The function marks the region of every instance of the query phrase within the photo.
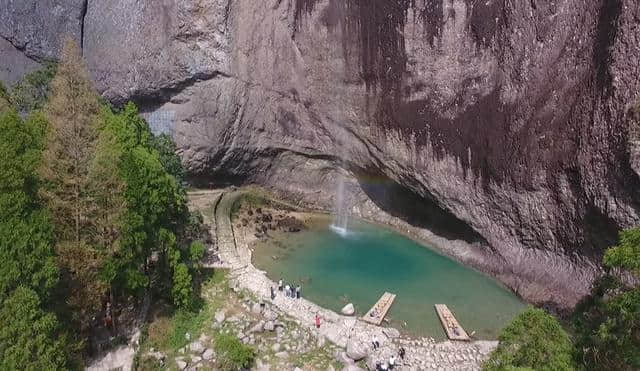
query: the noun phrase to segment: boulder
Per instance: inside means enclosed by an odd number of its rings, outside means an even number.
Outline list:
[[[271,348],[273,351],[274,352],[276,353],[280,351],[281,347],[280,343],[277,342],[273,344]]]
[[[355,314],[355,308],[353,304],[351,303],[346,304],[341,310],[341,313],[348,316],[351,316]]]
[[[248,333],[260,333],[264,331],[264,322],[261,321],[257,323],[252,327],[248,330]]]
[[[342,352],[337,353],[335,357],[337,361],[341,363],[346,365],[353,364],[354,362],[344,351],[340,351]]]
[[[266,310],[264,313],[264,318],[269,321],[275,321],[278,317],[277,313],[275,311],[271,310]]]
[[[353,340],[349,340],[347,344],[346,350],[346,354],[352,359],[357,362],[365,358],[368,354],[367,347],[360,343]]]
[[[217,323],[221,323],[225,321],[226,318],[224,310],[220,310],[215,313],[214,317]]]
[[[274,331],[276,326],[275,325],[273,321],[267,321],[264,325],[264,330],[269,331]]]
[[[262,308],[260,304],[261,303],[254,303],[251,308],[251,312],[254,314],[260,314],[262,312]]]
[[[180,370],[184,370],[187,366],[187,362],[186,362],[183,360],[176,360],[176,364],[178,369]]]
[[[214,355],[214,351],[210,348],[207,348],[202,355],[202,358],[207,361],[212,359]]]
[[[189,348],[192,353],[201,354],[204,352],[205,348],[203,344],[199,341],[193,341],[189,346]]]
[[[285,351],[282,351],[275,354],[275,356],[279,358],[287,358],[289,354]]]

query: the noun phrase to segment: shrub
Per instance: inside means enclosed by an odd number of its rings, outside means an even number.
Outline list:
[[[484,370],[489,371],[523,370],[530,369],[545,371],[575,370],[572,358],[573,348],[569,338],[556,319],[541,309],[529,308],[514,319],[502,332],[499,338],[500,342],[498,347],[484,365]]]
[[[228,334],[220,334],[216,337],[214,347],[218,357],[218,366],[224,370],[236,370],[242,368],[250,368],[253,364],[255,357],[255,350],[251,347],[242,343],[238,338]]]
[[[200,333],[207,316],[208,311],[202,310],[199,312],[195,312],[184,310],[178,310],[174,315],[173,320],[172,333],[170,339],[170,344],[173,349],[178,349],[186,345],[188,341],[185,336],[188,332],[192,337],[195,335]]]

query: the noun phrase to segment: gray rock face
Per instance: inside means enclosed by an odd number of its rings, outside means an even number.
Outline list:
[[[640,160],[628,130],[633,116],[628,109],[639,98],[640,30],[637,26],[640,4],[633,0],[579,2],[575,0],[547,2],[525,0],[499,1],[302,0],[266,1],[192,0],[182,1],[118,0],[107,2],[89,0],[84,25],[84,53],[98,89],[116,103],[130,98],[139,103],[150,123],[173,135],[185,164],[198,182],[258,182],[297,200],[328,208],[333,205],[336,175],[345,176],[348,208],[353,214],[393,224],[430,241],[450,255],[495,276],[529,300],[570,307],[586,292],[599,270],[601,252],[615,241],[617,229],[639,223]],[[50,55],[62,30],[73,25],[82,7],[72,0],[52,7],[49,2],[6,0],[1,3],[0,35],[30,55]],[[52,22],[38,29],[46,6]],[[30,9],[37,9],[23,24],[17,21]]]
[[[0,64],[0,81],[8,87],[12,85],[24,75],[41,67],[40,64],[25,56],[22,52],[17,49],[7,40],[0,38],[0,54],[2,61]]]
[[[0,5],[0,37],[8,41],[18,49],[23,51],[26,56],[37,59],[53,59],[58,58],[65,38],[70,38],[82,46],[82,31],[86,0],[62,0],[52,1],[30,0],[1,0]],[[0,54],[4,57],[4,53]]]
[[[227,71],[229,47],[228,22],[228,0],[183,1],[169,0],[161,2],[130,0],[114,0],[109,2],[90,0],[85,21],[85,35],[84,52],[97,88],[102,91],[104,96],[117,102],[140,96],[146,99],[160,99],[182,89],[200,79],[212,78]]]

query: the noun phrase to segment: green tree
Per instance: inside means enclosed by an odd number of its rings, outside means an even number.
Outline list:
[[[153,137],[152,142],[153,148],[157,151],[160,160],[164,167],[170,175],[174,176],[180,183],[184,178],[184,170],[180,158],[176,153],[177,149],[175,144],[171,138],[165,134],[161,134],[161,135]]]
[[[50,86],[53,79],[56,74],[57,64],[54,62],[45,62],[44,67],[26,75],[11,88],[11,100],[18,110],[22,112],[32,112],[30,111],[41,109],[47,101],[50,91]]]
[[[541,309],[531,308],[518,315],[502,332],[499,338],[499,346],[485,363],[483,369],[487,371],[496,371],[529,369],[545,371],[551,371],[574,370],[575,368],[572,358],[572,344],[567,334],[562,328],[556,319]]]
[[[590,296],[586,297],[576,308],[572,322],[576,336],[577,359],[588,369],[609,370],[640,370],[640,287],[635,287],[625,284],[624,276],[630,272],[638,275],[640,271],[640,227],[621,231],[618,245],[607,250],[604,257],[604,264],[608,269],[608,273],[596,282]]]
[[[189,255],[180,253],[177,238],[178,231],[184,228],[187,218],[186,195],[181,185],[169,171],[155,147],[153,137],[146,122],[139,116],[136,106],[128,103],[120,113],[104,109],[101,131],[109,134],[116,140],[120,153],[118,165],[120,174],[125,185],[123,194],[127,210],[123,213],[120,234],[120,252],[108,265],[113,278],[124,289],[134,291],[147,287],[152,275],[157,274],[162,282],[167,282],[169,286],[179,285],[171,290],[174,300],[184,305],[189,300],[191,287],[193,281],[189,271],[180,266],[183,257]],[[153,259],[159,260],[158,264],[151,264]],[[171,260],[176,255],[178,260]]]
[[[35,292],[23,287],[19,287],[0,305],[0,370],[67,370],[69,365],[67,357],[71,352],[67,345],[67,340],[55,315],[42,310],[38,296]]]
[[[640,276],[640,228],[633,228],[624,230],[619,233],[619,244],[607,250],[604,257],[604,263],[606,267],[614,269],[617,268],[625,269],[635,273],[636,275]]]
[[[19,286],[25,286],[35,290],[40,297],[47,298],[57,283],[59,274],[53,251],[53,242],[51,226],[48,218],[37,202],[37,179],[35,171],[40,160],[44,123],[41,115],[32,115],[24,123],[14,110],[0,114],[0,186],[0,262],[0,301]]]

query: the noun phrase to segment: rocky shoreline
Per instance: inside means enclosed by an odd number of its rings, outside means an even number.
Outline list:
[[[325,339],[345,350],[335,353],[336,358],[344,365],[345,369],[356,370],[361,366],[375,369],[375,362],[388,360],[392,355],[397,355],[400,347],[405,347],[406,356],[397,369],[416,370],[479,370],[482,363],[498,343],[494,341],[476,341],[468,343],[446,342],[437,342],[429,338],[413,339],[401,336],[399,331],[393,328],[384,328],[371,325],[353,317],[341,315],[321,307],[305,299],[290,299],[279,293],[272,301],[269,290],[277,285],[264,274],[252,265],[249,244],[255,239],[258,232],[253,230],[249,224],[237,219],[233,225],[230,220],[224,223],[223,218],[229,218],[235,200],[248,192],[241,190],[224,192],[215,206],[215,231],[218,241],[220,261],[216,266],[230,269],[230,285],[236,290],[247,290],[272,310],[292,319],[302,327],[310,331],[319,339]],[[313,326],[315,314],[322,318],[322,324],[318,330]],[[374,351],[371,341],[376,336],[379,340],[382,346]],[[204,202],[192,202],[193,205],[208,205]],[[206,199],[206,193],[201,193],[199,197]],[[242,232],[242,228],[249,229]]]

